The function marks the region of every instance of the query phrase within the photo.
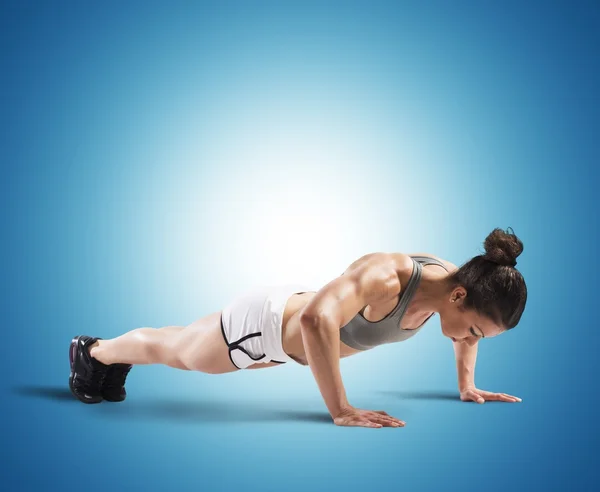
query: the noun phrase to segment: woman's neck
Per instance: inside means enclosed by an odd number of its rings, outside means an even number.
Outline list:
[[[413,299],[413,301],[418,309],[422,311],[430,311],[439,313],[441,308],[446,300],[446,297],[450,294],[451,290],[448,280],[449,275],[423,275],[421,281]]]

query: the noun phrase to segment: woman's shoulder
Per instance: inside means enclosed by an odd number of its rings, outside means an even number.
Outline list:
[[[402,272],[406,273],[410,276],[413,269],[413,263],[412,256],[423,256],[435,259],[443,264],[449,273],[459,268],[449,261],[429,253],[411,253],[389,252],[374,252],[362,256],[351,264],[342,275],[356,268],[367,265],[374,268],[379,268],[383,266],[390,267],[390,271]]]
[[[459,269],[455,264],[436,255],[429,253],[419,252],[414,253],[407,253],[403,255],[410,257],[415,256],[419,256],[432,258],[440,262],[445,265],[447,272],[451,272]]]

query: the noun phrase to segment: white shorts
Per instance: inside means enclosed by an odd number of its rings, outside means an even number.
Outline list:
[[[241,370],[253,364],[270,362],[285,363],[293,360],[284,352],[282,344],[282,323],[285,306],[289,298],[295,293],[314,292],[314,288],[298,284],[290,284],[275,286],[263,286],[257,287],[240,295],[221,311],[221,328],[223,336],[229,348],[229,356],[233,364]]]

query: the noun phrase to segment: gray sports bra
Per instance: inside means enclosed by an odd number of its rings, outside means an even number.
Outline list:
[[[400,329],[400,322],[406,311],[408,304],[413,297],[421,280],[423,265],[436,264],[447,270],[443,263],[434,258],[422,256],[410,256],[413,260],[413,271],[405,290],[400,296],[398,303],[392,311],[380,321],[371,322],[364,318],[363,314],[364,308],[348,323],[340,329],[340,338],[343,343],[357,350],[367,350],[379,345],[403,341],[415,335],[431,317],[433,313],[420,327],[413,329]]]

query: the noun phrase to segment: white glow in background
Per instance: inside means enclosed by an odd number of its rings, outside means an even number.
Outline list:
[[[348,119],[340,109],[332,105],[318,109],[271,99],[265,94],[253,94],[254,105],[228,112],[219,101],[214,104],[215,119],[202,114],[212,123],[199,129],[196,138],[174,135],[158,164],[156,174],[146,175],[163,219],[160,224],[163,246],[176,250],[177,261],[181,268],[199,268],[206,265],[202,257],[211,256],[210,265],[223,267],[223,274],[212,276],[210,282],[235,290],[258,284],[299,282],[319,286],[332,279],[362,254],[393,247],[393,239],[398,227],[398,203],[418,201],[419,189],[397,186],[390,170],[390,145],[377,135],[378,127]],[[402,228],[408,230],[418,227],[411,214],[403,214]],[[134,177],[139,186],[143,185],[144,172]],[[181,128],[189,127],[184,120],[179,123]],[[407,165],[404,177],[412,175]]]

